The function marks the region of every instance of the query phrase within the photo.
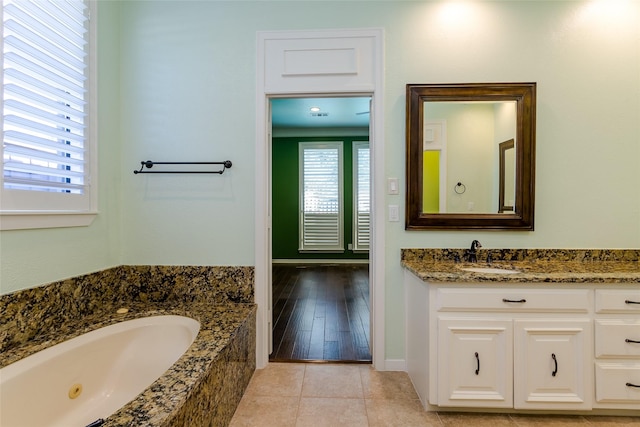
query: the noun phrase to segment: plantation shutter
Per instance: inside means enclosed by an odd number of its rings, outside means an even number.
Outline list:
[[[300,146],[301,184],[301,198],[300,251],[344,251],[343,237],[342,166],[342,142],[320,143],[308,143],[302,142]]]
[[[85,178],[86,146],[86,103],[87,46],[88,12],[85,4],[82,0],[51,1],[3,0],[3,126],[4,136],[3,159],[3,189],[61,193],[84,194],[87,183]]]
[[[369,250],[370,244],[370,151],[368,142],[354,142],[354,199],[354,214],[354,250]]]

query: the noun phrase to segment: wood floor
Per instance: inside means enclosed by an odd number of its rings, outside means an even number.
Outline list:
[[[333,361],[370,363],[372,358],[369,349],[369,339],[370,323],[368,265],[364,264],[340,265],[273,265],[273,350],[269,361]]]

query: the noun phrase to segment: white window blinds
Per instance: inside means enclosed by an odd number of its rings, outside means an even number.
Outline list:
[[[3,106],[2,124],[3,130],[3,209],[86,210],[88,204],[83,197],[87,191],[87,135],[88,15],[88,8],[83,0],[49,1],[3,0],[3,67],[2,82]],[[41,196],[40,201],[45,203],[31,202],[20,205],[20,201],[27,201],[16,193],[57,193],[58,195]],[[54,197],[67,199],[65,201],[53,201]]]
[[[343,251],[343,187],[342,142],[313,143],[301,142],[299,146],[300,163],[300,183],[301,193],[300,208],[300,239],[299,250],[304,251]]]
[[[354,194],[354,229],[353,249],[362,251],[369,250],[370,244],[370,157],[369,142],[354,142],[353,146]]]

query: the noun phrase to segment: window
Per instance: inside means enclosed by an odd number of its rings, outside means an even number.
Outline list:
[[[82,0],[57,1],[53,0],[3,0],[2,21],[3,72],[2,79],[3,112],[2,117],[3,141],[2,194],[3,228],[26,228],[54,226],[85,225],[66,218],[62,221],[51,218],[63,213],[74,214],[94,212],[96,199],[91,171],[95,172],[95,139],[90,122],[93,80],[90,74],[94,72],[92,50],[94,29],[89,24],[89,4]],[[28,213],[32,220],[34,213],[55,214],[40,218],[39,224],[30,226],[15,218]]]
[[[353,176],[354,180],[353,188],[354,202],[354,223],[353,228],[354,232],[353,247],[353,251],[368,251],[370,246],[370,157],[369,142],[353,142],[353,168],[354,172]]]
[[[321,143],[299,142],[300,184],[301,191],[300,208],[300,236],[299,251],[307,251],[344,252],[343,223],[343,147],[342,142],[325,142]]]

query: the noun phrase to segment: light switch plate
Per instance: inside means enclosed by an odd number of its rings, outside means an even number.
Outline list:
[[[398,205],[389,205],[388,208],[388,218],[390,222],[398,222],[399,220],[399,209]]]
[[[399,185],[398,178],[388,178],[388,194],[391,195],[395,195],[399,194]]]

